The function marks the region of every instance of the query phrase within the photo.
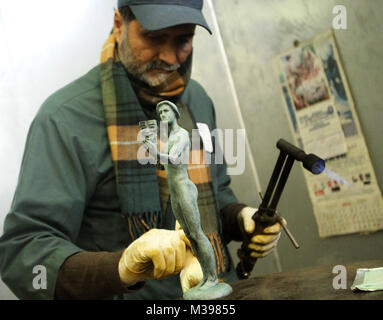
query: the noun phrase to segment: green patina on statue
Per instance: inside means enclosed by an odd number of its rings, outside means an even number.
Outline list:
[[[162,101],[157,106],[157,113],[162,123],[168,126],[168,138],[159,153],[157,140],[153,138],[153,134],[147,135],[143,143],[151,155],[155,157],[165,167],[170,193],[172,210],[177,220],[184,231],[192,246],[193,252],[197,258],[201,266],[203,274],[203,279],[198,285],[185,292],[183,296],[184,300],[196,300],[215,299],[226,296],[232,292],[231,286],[225,283],[219,283],[216,271],[216,263],[212,246],[203,231],[201,226],[199,209],[197,204],[198,194],[197,186],[189,179],[188,170],[188,165],[190,149],[190,142],[189,133],[178,124],[177,120],[180,116],[177,106],[169,101]],[[157,126],[152,126],[148,131],[156,130]]]

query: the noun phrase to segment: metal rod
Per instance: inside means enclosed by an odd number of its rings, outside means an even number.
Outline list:
[[[298,249],[300,246],[299,245],[291,233],[288,229],[282,218],[279,218],[278,220],[280,223],[282,227],[288,236],[295,248]]]

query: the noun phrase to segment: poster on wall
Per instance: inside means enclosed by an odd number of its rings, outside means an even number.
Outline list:
[[[338,235],[354,233],[368,233],[383,229],[383,201],[356,112],[353,101],[341,63],[333,34],[330,30],[273,58],[273,66],[279,82],[283,103],[296,144],[307,153],[314,153],[326,160],[326,171],[320,175],[313,175],[306,170],[303,170],[318,227],[319,236],[323,238]]]

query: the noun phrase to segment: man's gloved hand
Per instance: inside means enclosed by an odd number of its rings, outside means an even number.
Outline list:
[[[186,249],[186,255],[184,267],[180,274],[180,280],[183,293],[184,293],[201,282],[203,278],[203,274],[202,269],[198,260],[194,255],[192,251],[190,242],[188,242]],[[182,229],[178,221],[176,221],[175,230],[182,230]]]
[[[282,225],[278,222],[273,225],[268,227],[263,230],[262,234],[256,234],[251,238],[251,242],[248,246],[251,251],[250,256],[254,258],[261,258],[269,255],[272,251],[277,245],[282,229]],[[244,229],[247,233],[252,234],[255,229],[255,221],[251,218],[258,209],[250,207],[245,207],[240,211],[241,219],[243,222]],[[282,218],[285,225],[286,225],[286,221]]]
[[[203,278],[203,274],[201,266],[198,260],[193,254],[190,248],[187,248],[186,254],[185,265],[180,274],[180,280],[183,293],[184,293],[195,286],[201,282]]]
[[[119,262],[119,274],[122,282],[129,286],[131,286],[138,282],[154,279],[163,279],[171,275],[179,273],[184,266],[186,255],[186,246],[190,245],[189,241],[182,230],[175,231],[159,229],[151,229],[129,245],[125,250]]]

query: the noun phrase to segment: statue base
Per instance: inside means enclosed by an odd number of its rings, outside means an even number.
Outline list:
[[[192,288],[183,294],[183,300],[212,300],[221,298],[226,296],[232,293],[232,288],[229,284],[222,282],[223,283],[210,284],[207,282],[202,285],[198,285]]]

